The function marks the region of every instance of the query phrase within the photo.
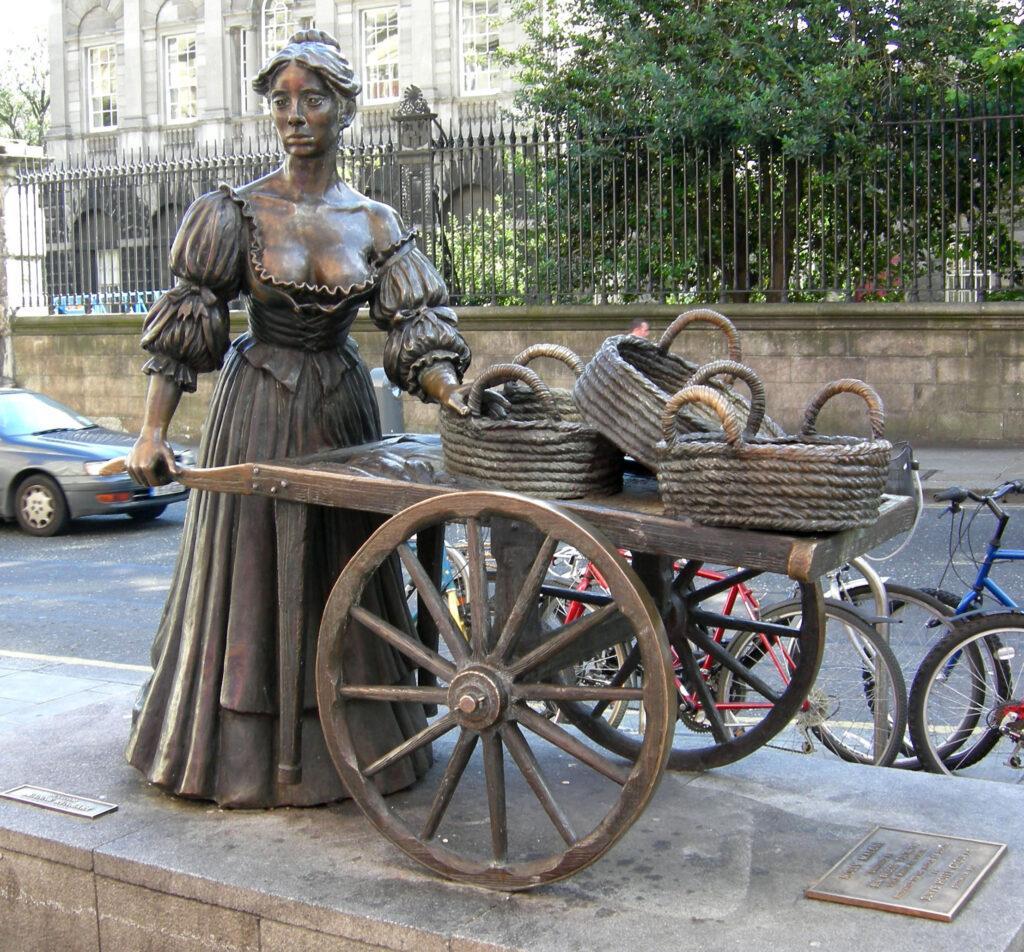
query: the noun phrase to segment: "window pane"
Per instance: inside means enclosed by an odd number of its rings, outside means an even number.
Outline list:
[[[167,101],[168,105],[168,120],[173,122],[194,119],[197,114],[197,97],[196,43],[194,35],[166,37],[165,44]]]
[[[87,74],[89,127],[93,130],[115,127],[117,123],[117,102],[116,49],[113,45],[89,48],[87,52]]]
[[[267,60],[286,45],[289,38],[295,31],[293,27],[294,23],[290,4],[283,0],[265,0],[263,7],[263,60]]]
[[[500,86],[500,68],[496,55],[499,48],[499,31],[500,25],[499,10],[500,0],[461,0],[461,20],[462,80],[463,92],[476,93],[497,91]]]
[[[362,27],[364,74],[364,100],[370,102],[396,99],[400,97],[398,7],[385,7],[364,11],[362,15]]]

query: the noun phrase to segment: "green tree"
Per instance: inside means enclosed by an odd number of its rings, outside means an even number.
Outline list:
[[[48,51],[44,37],[37,37],[28,45],[19,49],[7,51],[5,68],[0,80],[0,135],[11,138],[27,140],[30,144],[41,145],[48,125],[50,100],[49,83]]]
[[[1007,79],[1020,69],[1022,36],[1019,18],[995,0],[705,0],[669,5],[657,0],[520,0],[519,15],[526,19],[529,41],[512,56],[521,84],[519,111],[608,139],[643,138],[667,155],[700,155],[703,193],[688,196],[683,204],[719,224],[719,232],[694,226],[693,259],[712,262],[741,299],[756,282],[776,299],[801,263],[795,223],[800,204],[819,191],[853,196],[851,202],[877,201],[869,174],[882,163],[894,175],[891,133],[881,121],[905,102],[925,111],[946,104],[952,96],[982,92],[994,76]],[[761,242],[768,273],[750,273],[754,226],[747,218],[750,205],[771,209],[769,227]],[[877,242],[879,235],[846,235],[836,241]],[[822,220],[821,230],[837,236],[838,222]],[[600,201],[621,182],[603,180]],[[884,270],[891,256],[881,255]]]

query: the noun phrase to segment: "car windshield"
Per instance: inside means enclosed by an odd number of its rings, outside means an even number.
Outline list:
[[[61,430],[76,430],[96,426],[89,419],[46,397],[27,392],[0,394],[0,435],[9,437]]]

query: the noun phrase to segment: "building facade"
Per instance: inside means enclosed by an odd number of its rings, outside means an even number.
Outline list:
[[[213,146],[232,148],[269,134],[268,118],[250,83],[262,64],[298,29],[314,27],[333,33],[364,83],[357,122],[363,130],[386,127],[410,84],[418,87],[441,123],[488,121],[510,102],[514,82],[499,62],[498,51],[516,46],[523,34],[509,16],[508,0],[98,0],[57,0],[52,5],[49,29],[52,101],[47,153],[58,161],[83,157],[104,160],[133,149],[168,155]]]

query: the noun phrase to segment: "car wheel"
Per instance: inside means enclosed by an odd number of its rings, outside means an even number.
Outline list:
[[[34,474],[25,478],[18,486],[15,499],[15,515],[20,528],[27,533],[36,536],[52,536],[64,531],[69,521],[68,507],[62,490],[52,478],[41,474]]]
[[[143,509],[133,510],[128,513],[131,519],[137,522],[144,523],[153,521],[160,517],[166,509],[166,505],[161,505]]]

